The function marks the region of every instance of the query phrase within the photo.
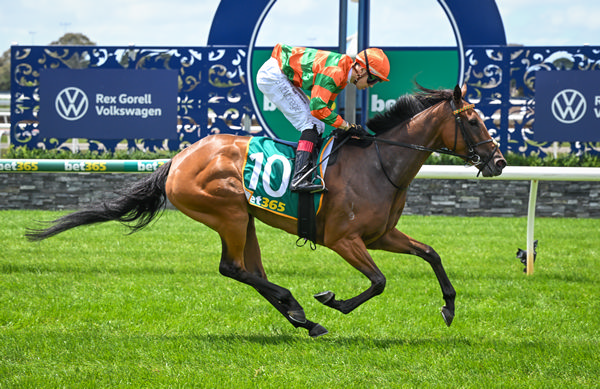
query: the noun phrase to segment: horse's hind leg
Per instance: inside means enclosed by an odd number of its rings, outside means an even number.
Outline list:
[[[307,320],[302,308],[292,295],[290,291],[268,281],[262,264],[260,250],[255,230],[254,218],[249,215],[244,239],[228,239],[232,234],[225,234],[221,236],[223,249],[220,267],[221,274],[252,286],[268,301],[296,328],[301,327],[308,330],[310,336],[315,337],[326,334],[327,330],[318,324]],[[240,251],[239,243],[243,244],[243,262],[235,258],[241,258],[236,254]]]
[[[222,238],[222,255],[219,270],[221,274],[253,287],[260,293],[270,297],[277,301],[286,308],[286,314],[288,318],[298,323],[305,323],[306,319],[302,308],[292,295],[290,291],[270,282],[263,278],[246,270],[242,260],[243,256],[240,255],[237,260],[228,241]]]
[[[266,280],[268,280],[262,264],[260,248],[257,239],[255,227],[254,217],[250,216],[249,222],[247,227],[246,242],[244,250],[244,263],[247,270],[251,273]],[[296,328],[301,327],[307,329],[311,337],[317,337],[325,334],[329,331],[317,323],[307,320],[303,323],[300,323],[289,316],[287,307],[278,300],[271,294],[262,291],[257,289],[258,292],[268,301]]]
[[[410,237],[396,229],[392,229],[378,240],[369,246],[370,249],[379,249],[392,252],[415,255],[421,257],[430,264],[436,276],[441,287],[445,304],[441,311],[442,315],[447,326],[450,326],[455,315],[455,301],[456,293],[446,273],[441,261],[441,258],[433,248]]]
[[[246,269],[250,272],[266,280],[267,278],[262,262],[260,249],[256,233],[254,216],[249,215],[249,221],[247,225],[246,240],[244,250],[244,264]]]

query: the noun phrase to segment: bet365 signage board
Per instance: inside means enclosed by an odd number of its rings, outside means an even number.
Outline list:
[[[536,75],[535,94],[535,104],[534,141],[542,141],[595,142],[600,141],[600,71],[538,71]]]
[[[140,138],[149,139],[177,139],[177,72],[172,70],[46,69],[40,72],[40,111],[39,115],[41,136],[63,138],[128,139]]]
[[[405,93],[414,92],[414,79],[424,86],[432,89],[441,88],[453,88],[456,83],[458,68],[456,49],[450,48],[431,48],[408,50],[395,50],[391,48],[383,48],[391,63],[390,82],[379,83],[369,90],[368,107],[368,117],[372,117],[376,114],[383,112],[394,104],[399,96]],[[287,119],[276,109],[275,105],[266,99],[255,84],[254,90],[262,115],[270,128],[278,138],[294,141],[298,140],[300,132],[294,129]],[[254,50],[252,60],[253,75],[257,73],[259,68],[271,55],[272,48]],[[338,105],[340,97],[334,104],[333,110],[339,113]]]

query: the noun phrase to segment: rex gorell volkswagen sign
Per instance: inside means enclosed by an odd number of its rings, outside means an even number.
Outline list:
[[[600,141],[600,72],[596,71],[538,71],[536,75],[535,94],[535,106],[534,141],[542,141],[595,142]]]
[[[177,72],[170,70],[73,69],[43,69],[40,74],[40,135],[45,137],[66,138],[115,139],[177,139]]]

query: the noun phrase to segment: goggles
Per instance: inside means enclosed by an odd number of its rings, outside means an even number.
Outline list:
[[[379,82],[381,82],[381,79],[371,73],[370,70],[368,58],[367,54],[367,50],[364,51],[365,60],[367,75],[367,84],[370,85],[374,85]]]

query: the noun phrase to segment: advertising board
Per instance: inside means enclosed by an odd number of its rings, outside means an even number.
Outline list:
[[[600,72],[594,71],[538,71],[536,75],[535,94],[535,106],[534,141],[591,142],[600,141]]]
[[[415,81],[425,87],[432,89],[446,88],[451,89],[456,85],[458,68],[458,55],[455,48],[434,48],[402,50],[387,48],[382,48],[389,58],[391,70],[388,82],[379,83],[369,90],[368,103],[368,114],[369,118],[390,108],[401,95],[415,91]],[[255,84],[254,91],[261,114],[271,129],[279,138],[297,142],[300,135],[271,102],[266,99]],[[272,48],[261,48],[254,51],[252,61],[253,74],[256,74],[259,68],[270,56]],[[341,99],[341,95],[335,102],[334,111],[339,112],[338,106]],[[326,132],[332,130],[331,126],[326,128]],[[346,88],[355,88],[350,85]]]
[[[42,136],[60,138],[127,139],[139,138],[150,139],[177,139],[177,72],[173,70],[69,69],[42,69],[40,73],[40,119],[44,124]]]

